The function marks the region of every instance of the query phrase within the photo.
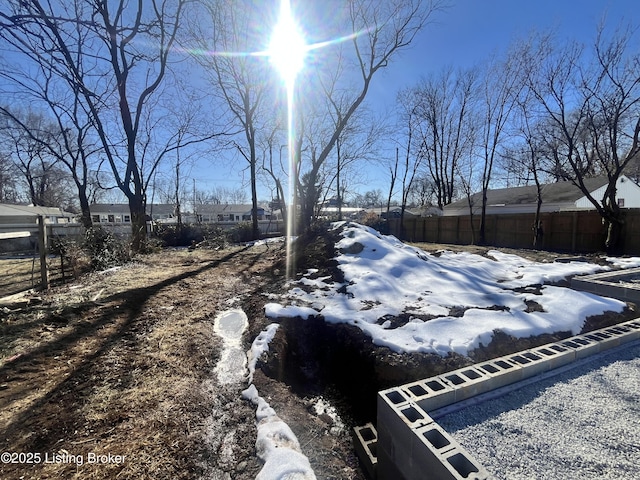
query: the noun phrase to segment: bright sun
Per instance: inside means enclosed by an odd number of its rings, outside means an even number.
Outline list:
[[[292,86],[298,73],[302,70],[306,54],[309,49],[302,35],[291,14],[291,8],[289,0],[281,0],[279,20],[273,31],[268,53],[270,59],[288,86]]]

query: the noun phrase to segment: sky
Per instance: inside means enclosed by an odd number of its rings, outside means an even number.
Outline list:
[[[516,39],[525,38],[532,32],[555,31],[561,38],[574,39],[587,44],[595,38],[597,26],[605,18],[608,28],[614,28],[624,22],[640,25],[640,11],[634,0],[537,0],[533,1],[511,0],[451,0],[449,9],[436,15],[433,20],[416,38],[410,47],[393,60],[388,67],[375,76],[366,103],[376,111],[385,114],[393,109],[397,93],[401,88],[413,85],[423,76],[441,71],[445,67],[462,68],[474,66],[490,58],[492,54],[500,55]],[[367,167],[367,173],[358,189],[363,193],[368,190],[380,188],[385,195],[388,189],[388,180],[384,172]],[[217,178],[221,181],[232,185],[237,174],[231,173]],[[266,189],[260,187],[260,199],[269,198]]]
[[[487,60],[493,54],[501,54],[514,39],[525,37],[532,31],[546,31],[554,28],[561,36],[586,42],[594,38],[597,24],[606,16],[608,25],[617,25],[623,20],[640,26],[640,10],[636,5],[636,0],[450,0],[450,6],[447,10],[436,14],[432,21],[415,39],[412,45],[394,58],[387,68],[382,70],[375,75],[366,101],[369,107],[382,114],[388,114],[394,106],[397,92],[402,88],[415,84],[422,76],[439,72],[446,67],[469,67]],[[186,189],[210,190],[216,187],[235,188],[243,185],[249,199],[249,177],[244,161],[214,163],[208,158],[202,160],[188,172],[184,172],[188,179]],[[367,165],[359,169],[365,172],[355,188],[363,193],[368,190],[379,189],[386,195],[389,181],[384,172],[376,170],[375,166]],[[259,200],[269,200],[271,196],[269,189],[259,183]],[[331,12],[321,12],[321,22],[331,22]],[[271,29],[262,24],[257,33],[263,35]],[[320,0],[299,0],[300,4],[317,2]]]
[[[413,84],[422,76],[431,72],[437,72],[446,66],[461,67],[470,67],[487,59],[493,54],[500,54],[516,39],[525,38],[533,31],[543,32],[552,29],[562,37],[590,43],[595,36],[597,26],[606,15],[606,24],[615,27],[622,20],[637,24],[640,17],[640,10],[634,0],[452,0],[452,5],[447,11],[440,14],[416,39],[414,44],[382,74],[381,78],[376,79],[372,96],[387,106],[392,106],[395,99],[395,93],[399,87]]]

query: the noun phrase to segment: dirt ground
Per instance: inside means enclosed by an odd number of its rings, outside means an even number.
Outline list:
[[[136,262],[122,268],[86,275],[76,281],[0,306],[0,452],[14,453],[7,463],[0,463],[0,479],[253,479],[262,467],[255,455],[255,407],[239,396],[245,385],[220,386],[213,371],[223,342],[212,332],[214,317],[228,308],[243,308],[249,319],[245,348],[271,320],[264,317],[264,306],[270,294],[284,291],[283,244],[249,247],[234,247],[223,250],[170,250],[139,257]],[[351,416],[354,406],[340,405],[339,383],[334,384],[316,372],[308,374],[314,358],[334,357],[336,363],[358,361],[382,377],[389,365],[422,368],[429,359],[408,357],[400,361],[346,328],[331,337],[352,350],[349,357],[341,350],[314,346],[309,358],[299,358],[309,346],[300,342],[313,331],[278,330],[268,361],[259,364],[254,380],[259,392],[296,434],[319,479],[364,479],[351,445],[349,426],[360,419]],[[301,268],[330,255],[331,240],[318,241],[299,257]],[[335,402],[346,426],[312,408],[322,399]],[[306,384],[287,368],[292,364],[305,366]],[[455,369],[457,362],[447,358],[437,368]],[[366,353],[364,360],[353,357],[354,344]],[[335,265],[325,261],[324,267],[335,273]],[[432,252],[443,246],[430,246]]]

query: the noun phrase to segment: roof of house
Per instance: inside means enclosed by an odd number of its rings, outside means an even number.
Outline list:
[[[537,202],[537,186],[527,186],[495,189],[487,191],[487,205],[511,205],[534,204]],[[541,190],[543,203],[573,203],[585,196],[584,193],[570,181],[564,181],[555,183],[543,185]],[[607,177],[600,176],[591,178],[584,179],[585,186],[590,192],[594,191],[608,183]],[[452,203],[444,207],[445,209],[452,208],[468,207],[468,200],[465,198]],[[472,195],[471,199],[474,205],[481,203],[482,192]]]
[[[74,216],[74,214],[63,210],[57,207],[48,207],[24,205],[4,204],[0,204],[0,215],[5,217],[10,216],[36,216],[40,215],[49,216],[65,216],[69,217]]]
[[[235,204],[221,203],[219,204],[212,204],[198,205],[196,208],[197,214],[250,214],[252,210],[252,204]],[[258,205],[258,209],[267,212],[271,211],[265,206]]]
[[[241,215],[250,214],[252,208],[252,204],[207,204],[205,205],[199,205],[195,208],[198,214],[236,214]],[[129,204],[91,204],[90,209],[93,214],[116,214],[129,213]],[[147,214],[159,215],[176,214],[176,204],[147,204],[146,209]],[[261,209],[266,212],[270,212],[269,208],[259,205],[257,209]]]

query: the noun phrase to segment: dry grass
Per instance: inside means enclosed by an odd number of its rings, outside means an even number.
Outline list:
[[[0,258],[0,298],[33,288],[39,288],[41,282],[40,259],[37,257],[8,257]],[[49,282],[50,280],[53,284],[61,282],[63,277],[59,258],[50,256],[47,260]],[[74,276],[74,271],[79,272],[80,266],[66,266],[65,279]]]
[[[249,479],[254,477],[258,467],[253,452],[253,413],[251,406],[240,400],[239,392],[222,392],[212,379],[219,343],[211,327],[212,320],[234,289],[234,280],[246,266],[235,259],[236,250],[221,252],[177,252],[144,257],[136,264],[105,274],[92,274],[71,285],[57,287],[42,296],[42,302],[37,305],[5,308],[0,322],[0,451],[24,453],[34,452],[67,460],[81,458],[86,463],[63,462],[32,465],[0,464],[0,478],[52,478],[103,479],[109,478],[192,479],[224,471],[215,458],[225,436],[220,433],[243,423],[241,439],[230,447],[235,460],[225,468],[233,471],[242,455],[247,456],[241,466]],[[119,455],[124,461],[105,464],[86,464],[89,454]],[[215,414],[225,409],[222,402],[233,405],[233,413]]]

